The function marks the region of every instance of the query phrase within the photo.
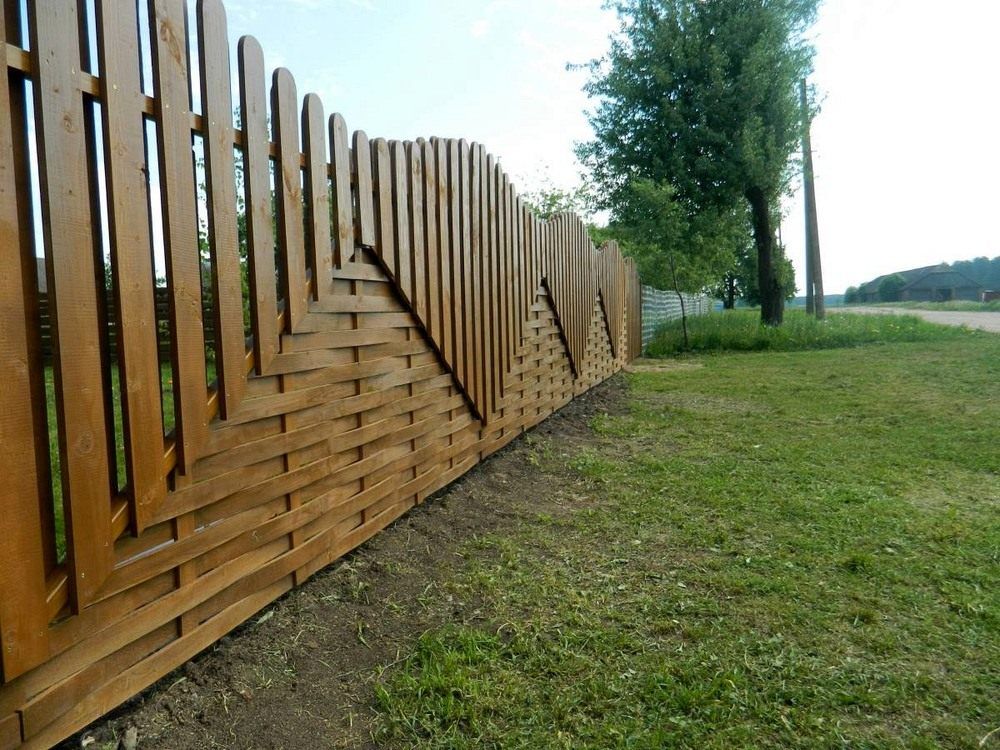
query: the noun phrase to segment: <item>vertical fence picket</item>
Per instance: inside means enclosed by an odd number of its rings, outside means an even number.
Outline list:
[[[307,226],[306,239],[309,262],[313,272],[312,285],[317,301],[330,298],[332,291],[333,251],[330,206],[330,188],[329,169],[326,152],[326,133],[327,125],[321,100],[316,94],[309,93],[304,99],[302,116],[303,148],[306,158],[306,166],[304,200],[307,207]],[[346,129],[342,128],[339,134],[343,139],[343,146],[346,153]],[[349,191],[349,178],[346,186]]]
[[[437,243],[440,292],[441,335],[442,351],[445,361],[449,363],[454,362],[454,351],[453,314],[454,306],[452,268],[450,249],[451,237],[450,208],[449,153],[448,142],[438,139],[432,139],[435,159],[435,172],[437,219],[436,223],[438,231]]]
[[[441,293],[439,257],[440,250],[437,217],[437,196],[436,160],[433,144],[428,141],[420,141],[423,170],[423,190],[425,241],[426,305],[430,335],[440,349],[442,345],[441,306]]]
[[[483,407],[485,411],[484,417],[488,420],[493,413],[496,393],[495,348],[497,337],[496,329],[497,309],[493,286],[496,276],[493,267],[493,255],[496,245],[494,234],[496,227],[496,210],[493,188],[493,157],[486,154],[486,149],[480,145],[480,161],[483,166],[481,193],[483,197],[483,254],[482,273],[483,305],[483,370],[485,374]]]
[[[502,397],[511,361],[509,350],[510,330],[508,293],[509,285],[509,252],[506,205],[506,194],[504,188],[504,175],[498,163],[495,168],[494,180],[497,205],[497,222],[498,244],[496,257],[498,281],[497,286],[497,296],[499,316],[499,327],[498,340],[500,371],[498,399]]]
[[[469,328],[470,350],[471,359],[470,366],[473,400],[479,407],[483,402],[483,361],[481,334],[483,326],[483,310],[480,284],[482,271],[481,204],[480,176],[481,172],[480,151],[478,145],[474,143],[469,147],[468,176],[462,180],[468,191],[468,209],[466,213],[468,224],[466,252],[465,256],[468,260],[465,273],[469,283],[471,306],[466,316]],[[480,414],[481,420],[486,415]]]
[[[390,176],[392,205],[391,220],[393,231],[393,253],[396,282],[405,299],[412,307],[414,298],[412,263],[410,252],[410,224],[409,219],[408,168],[404,144],[398,141],[394,141],[389,144],[391,172]]]
[[[510,288],[508,292],[510,307],[508,314],[510,321],[510,332],[507,344],[507,357],[512,366],[517,352],[521,347],[521,318],[523,311],[521,304],[522,268],[524,257],[520,224],[517,217],[517,206],[515,189],[506,176],[504,182],[507,194],[507,254],[510,259]]]
[[[467,393],[475,394],[477,386],[475,367],[474,327],[477,322],[475,318],[475,299],[473,295],[471,203],[471,154],[468,142],[463,139],[458,142],[459,183],[460,239],[458,249],[460,264],[459,278],[462,289],[462,332],[463,338],[462,377]]]
[[[447,173],[448,185],[448,219],[450,279],[449,288],[452,294],[450,310],[453,345],[452,354],[455,374],[463,384],[467,383],[465,376],[464,360],[465,356],[464,327],[466,313],[461,261],[462,247],[460,197],[459,142],[451,138],[447,143],[448,167]]]
[[[308,288],[306,273],[301,158],[299,143],[299,120],[296,85],[288,69],[280,68],[273,73],[271,94],[272,108],[272,121],[278,152],[278,160],[275,170],[275,198],[279,255],[281,264],[282,295],[285,302],[285,331],[294,332],[308,311]]]
[[[95,385],[95,373],[101,373],[102,362],[98,307],[98,270],[95,262],[82,95],[77,78],[79,69],[78,20],[75,4],[46,0],[29,4],[37,115],[36,127],[48,274],[55,303],[51,307],[56,353],[55,370],[64,504],[67,511],[67,540],[72,571],[71,603],[77,611],[91,601],[111,568],[110,511],[107,419],[103,390]]]
[[[354,226],[350,154],[347,125],[343,117],[335,113],[329,119],[329,135],[331,156],[333,213],[334,221],[334,235],[335,239],[332,262],[338,268],[352,259],[354,250]]]
[[[363,131],[356,131],[353,136],[352,165],[357,194],[357,213],[355,219],[355,229],[357,242],[361,245],[368,248],[374,248],[377,243],[377,236],[373,195],[372,156],[371,146],[367,137]]]
[[[100,65],[106,83],[104,97],[104,129],[111,258],[114,281],[118,336],[117,351],[121,380],[127,387],[121,389],[127,477],[134,508],[133,527],[137,534],[167,494],[162,462],[164,450],[150,226],[149,228],[144,127],[135,3],[119,3],[103,0],[97,4]]]
[[[33,247],[25,243],[21,221],[31,213],[21,207],[31,196],[18,191],[18,179],[15,172],[16,156],[13,102],[7,74],[0,75],[0,301],[0,361],[14,364],[7,367],[0,391],[0,466],[14,467],[0,484],[0,560],[18,563],[0,565],[0,678],[8,682],[48,657],[48,621],[45,597],[46,557],[44,541],[47,531],[41,504],[49,499],[40,492],[43,483],[36,453],[47,438],[34,416],[37,405],[31,379],[41,379],[33,361],[28,304],[21,308],[14,302],[36,294],[35,269]],[[0,8],[0,51],[6,56],[7,32],[5,15]]]
[[[409,217],[411,242],[409,263],[411,268],[413,295],[411,303],[418,318],[423,321],[429,333],[427,298],[426,248],[425,244],[424,173],[422,148],[420,143],[409,143],[405,145],[408,171]]]
[[[173,337],[173,381],[177,439],[182,473],[189,474],[197,455],[197,451],[206,434],[207,420],[207,398],[205,348],[201,293],[201,270],[195,197],[196,187],[192,146],[189,77],[187,61],[188,40],[186,20],[186,4],[181,0],[153,0],[153,71],[157,94],[157,113],[161,192],[163,211],[163,235],[168,276],[170,326]]]
[[[200,74],[206,178],[207,237],[213,269],[214,324],[218,386],[221,416],[228,419],[242,399],[246,386],[246,344],[244,338],[242,276],[237,225],[237,205],[233,143],[234,137],[233,114],[226,16],[221,0],[198,0],[198,15]]]
[[[388,142],[380,138],[371,142],[372,173],[374,180],[375,203],[376,253],[383,263],[392,278],[396,278],[394,227],[393,222],[392,177],[391,151]]]
[[[244,169],[251,319],[256,370],[258,374],[264,374],[275,356],[278,342],[277,309],[277,287],[275,273],[272,200],[270,184],[270,167],[267,102],[263,51],[255,38],[246,36],[239,41],[238,51],[241,112],[243,131]]]

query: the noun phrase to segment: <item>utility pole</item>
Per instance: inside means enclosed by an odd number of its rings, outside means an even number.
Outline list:
[[[804,193],[806,229],[807,312],[814,313],[821,321],[825,316],[825,302],[824,297],[814,178],[810,131],[811,117],[809,110],[806,80],[802,79],[800,88],[803,123],[803,133],[802,137]]]

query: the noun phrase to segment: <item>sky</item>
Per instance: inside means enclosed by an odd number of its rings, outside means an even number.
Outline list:
[[[811,35],[817,52],[812,80],[823,103],[812,128],[822,259],[826,292],[835,293],[885,273],[947,261],[1000,255],[1000,240],[993,228],[1000,197],[996,179],[1000,176],[1000,99],[995,92],[1000,52],[995,36],[1000,23],[999,0],[929,0],[826,0]],[[343,113],[349,128],[388,138],[461,137],[484,144],[503,164],[521,191],[547,184],[568,189],[581,181],[573,145],[593,136],[584,112],[594,105],[581,90],[588,73],[566,68],[602,56],[618,21],[598,0],[226,0],[233,58],[238,37],[248,33],[260,39],[268,67],[288,67],[296,78],[299,96],[318,92],[327,110]],[[804,287],[804,227],[800,188],[785,200],[782,236],[796,269],[800,294]]]

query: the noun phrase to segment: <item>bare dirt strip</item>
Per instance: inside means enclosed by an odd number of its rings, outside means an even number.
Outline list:
[[[847,312],[865,314],[882,314],[915,315],[929,322],[945,325],[962,326],[996,333],[1000,333],[1000,312],[976,312],[927,310],[908,308],[883,307],[851,306],[842,308],[833,309],[829,312]]]
[[[450,593],[448,583],[466,564],[466,544],[478,536],[501,533],[545,514],[576,512],[580,477],[553,473],[559,469],[541,465],[536,453],[549,445],[565,454],[594,441],[591,420],[599,413],[618,413],[626,408],[626,381],[619,375],[588,391],[355,550],[273,604],[218,643],[84,731],[62,743],[59,750],[101,750],[163,748],[174,750],[234,749],[373,748],[372,726],[375,689],[381,672],[401,660],[424,631],[450,622],[469,623],[489,618],[479,601],[460,601]]]

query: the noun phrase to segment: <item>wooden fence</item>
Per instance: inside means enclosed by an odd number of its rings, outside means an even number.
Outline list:
[[[50,746],[144,688],[572,399],[619,369],[641,349],[640,292],[634,267],[612,244],[595,250],[580,219],[568,214],[542,222],[527,209],[497,162],[482,146],[457,140],[370,141],[308,94],[301,104],[290,72],[278,69],[267,84],[261,47],[252,37],[240,40],[234,96],[224,10],[219,0],[203,0],[190,9],[183,0],[4,0],[0,34],[8,75],[0,78],[0,543],[0,749]],[[44,358],[36,256],[44,256],[52,362]],[[157,312],[156,287],[163,284],[167,301]]]

